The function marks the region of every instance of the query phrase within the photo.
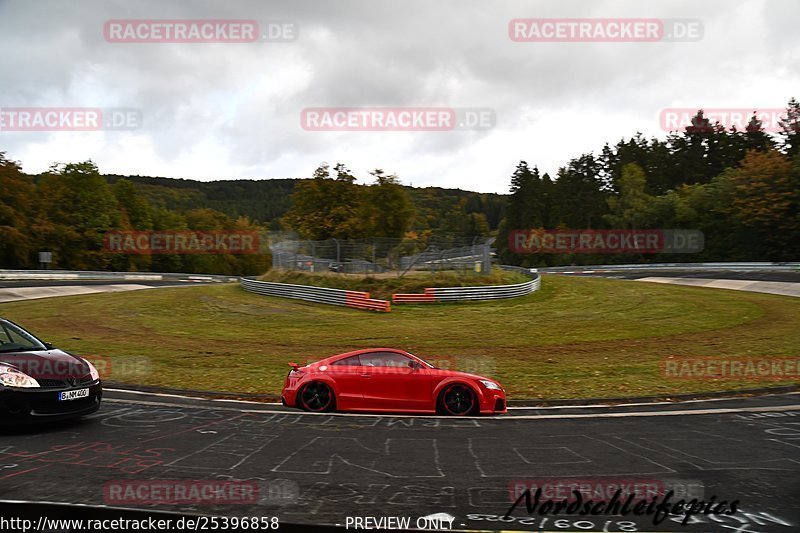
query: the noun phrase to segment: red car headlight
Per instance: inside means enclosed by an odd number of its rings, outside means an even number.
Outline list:
[[[502,388],[499,384],[489,380],[479,380],[480,382],[486,389],[491,390],[502,390]]]

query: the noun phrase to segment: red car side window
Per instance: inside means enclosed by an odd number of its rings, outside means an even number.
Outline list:
[[[361,354],[360,358],[362,366],[375,367],[407,367],[411,359],[402,354],[394,352],[370,352],[372,353]]]
[[[337,366],[362,366],[358,355],[341,359],[331,364]]]

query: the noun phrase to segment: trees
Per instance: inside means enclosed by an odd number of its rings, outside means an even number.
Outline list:
[[[766,259],[773,260],[795,260],[800,252],[800,156],[796,156],[793,160],[776,150],[765,152],[748,151],[739,168],[729,173],[727,177],[733,184],[733,196],[729,212],[733,219],[752,232]]]
[[[640,166],[634,163],[629,163],[623,167],[621,176],[619,180],[619,195],[611,196],[607,201],[611,212],[603,216],[612,228],[623,229],[642,229],[653,219],[649,210],[653,203],[654,198],[646,192],[646,175]]]
[[[706,251],[697,256],[670,259],[723,260],[797,259],[800,249],[800,196],[800,101],[790,99],[779,135],[768,134],[755,111],[744,130],[726,130],[699,109],[686,131],[670,133],[665,140],[649,139],[640,134],[603,147],[599,155],[583,154],[559,169],[555,180],[521,160],[511,176],[510,195],[472,193],[455,189],[403,187],[397,176],[375,169],[372,184],[358,186],[355,175],[343,164],[318,166],[310,180],[280,180],[277,186],[243,180],[205,184],[191,180],[112,176],[105,179],[91,161],[55,166],[37,178],[25,175],[19,165],[0,153],[0,267],[35,267],[37,251],[53,250],[56,267],[70,268],[182,270],[195,269],[237,272],[261,264],[253,258],[193,259],[178,255],[126,256],[107,254],[102,250],[102,235],[109,230],[229,229],[248,228],[268,229],[251,220],[289,227],[306,239],[401,238],[411,233],[428,236],[484,237],[497,230],[497,247],[503,262],[541,261],[509,254],[507,238],[512,229],[538,229],[675,228],[700,229],[706,233]],[[294,185],[293,205],[282,219],[278,218],[288,200],[279,193]],[[548,262],[575,259],[547,257]],[[220,198],[210,199],[210,190]]]
[[[491,233],[487,219],[483,212],[470,212],[467,198],[462,198],[448,209],[443,212],[440,218],[440,223],[437,229],[439,234],[443,236],[471,241],[477,238],[483,238],[488,237]]]
[[[292,196],[293,206],[284,218],[287,225],[296,230],[303,239],[322,240],[333,238],[345,239],[356,237],[360,229],[357,215],[359,204],[359,192],[355,182],[355,178],[342,163],[335,166],[336,176],[332,177],[328,163],[324,163],[316,169],[312,178],[298,182]]]
[[[539,175],[538,167],[531,169],[526,161],[520,161],[511,178],[510,195],[505,217],[498,228],[497,244],[501,259],[508,261],[518,261],[510,251],[508,245],[508,239],[511,232],[515,230],[538,228],[549,226],[551,214],[551,206],[552,182],[547,174],[544,179]]]
[[[144,197],[136,184],[129,180],[116,179],[111,186],[92,161],[55,165],[37,178],[25,175],[18,164],[7,159],[4,153],[0,153],[0,268],[34,268],[38,266],[38,251],[53,251],[53,267],[77,270],[101,270],[106,269],[139,271],[143,270],[197,272],[232,274],[257,274],[267,269],[270,261],[269,254],[237,255],[120,254],[106,252],[102,239],[109,230],[234,230],[257,231],[263,229],[242,216],[235,220],[220,212],[209,208],[198,208],[182,212],[157,205]]]
[[[552,208],[553,182],[547,174],[540,176],[538,168],[530,169],[526,161],[520,161],[511,179],[510,192],[511,193],[506,211],[506,223],[510,229],[525,229],[551,226]]]
[[[375,182],[362,191],[361,204],[361,237],[383,237],[398,238],[402,237],[410,226],[414,215],[414,209],[409,194],[402,186],[397,176],[385,174],[383,170],[377,169],[370,173],[375,178]]]
[[[638,134],[613,146],[606,144],[597,157],[590,153],[573,159],[558,171],[557,179],[549,185],[534,172],[523,161],[511,177],[511,195],[506,215],[498,231],[498,247],[504,260],[522,263],[573,261],[574,257],[521,258],[508,253],[506,239],[510,230],[531,227],[582,229],[686,228],[703,230],[705,237],[705,250],[697,255],[665,258],[671,260],[796,260],[800,253],[800,102],[793,98],[788,103],[785,117],[781,122],[782,132],[776,136],[766,132],[755,111],[743,131],[713,123],[701,109],[693,116],[691,125],[682,132],[671,132],[665,141],[649,140]],[[532,194],[537,186],[543,187],[547,194]]]
[[[571,160],[567,166],[559,169],[557,178],[552,188],[552,223],[557,226],[580,229],[590,229],[602,227],[603,221],[602,217],[608,210],[605,200],[608,194],[603,190],[602,171],[602,165],[591,153]]]
[[[23,174],[18,163],[7,159],[4,152],[0,152],[0,265],[5,265],[9,268],[23,268],[33,266],[34,262],[33,256],[35,252],[33,237],[27,229],[32,225],[34,216],[33,207],[35,203],[35,187],[32,180]]]
[[[769,134],[764,131],[763,127],[763,123],[754,112],[745,130],[742,155],[748,151],[768,151],[776,148],[776,143]]]
[[[782,148],[785,154],[792,158],[800,153],[800,103],[793,96],[787,104],[786,117],[780,121],[782,142]]]
[[[293,206],[284,219],[286,225],[297,231],[301,238],[312,240],[347,239],[366,237],[402,237],[411,224],[414,212],[410,197],[395,175],[388,175],[379,168],[370,173],[375,177],[375,183],[366,187],[357,185],[355,177],[346,166],[340,163],[333,168],[337,175],[332,178],[328,164],[323,164],[317,168],[312,179],[298,181],[293,194]]]
[[[108,268],[112,256],[103,252],[103,236],[105,232],[119,227],[121,219],[116,200],[107,182],[100,174],[95,164],[90,161],[53,166],[42,177],[37,188],[40,196],[39,209],[39,240],[42,247],[56,251],[54,258],[55,264],[66,268],[88,270]]]
[[[125,179],[121,179],[112,186],[112,190],[120,211],[122,219],[121,223],[122,227],[130,227],[131,229],[146,230],[152,229],[153,225],[152,214],[152,206],[140,195],[135,186],[130,180]]]

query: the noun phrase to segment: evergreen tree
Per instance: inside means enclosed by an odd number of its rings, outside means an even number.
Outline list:
[[[559,169],[558,176],[552,188],[553,222],[556,226],[578,229],[589,229],[602,227],[603,221],[602,216],[607,213],[608,208],[605,201],[607,194],[602,191],[602,164],[590,154],[586,154],[578,158],[571,160],[567,166]]]
[[[754,112],[746,128],[744,135],[744,152],[749,151],[768,151],[775,148],[775,142],[769,134],[764,131],[763,126],[763,122],[759,120],[755,112]]]
[[[622,229],[640,229],[646,227],[651,219],[650,211],[654,198],[646,192],[647,179],[644,172],[638,164],[630,163],[623,168],[621,177],[619,181],[619,194],[607,199],[611,213],[603,216],[613,228]]]
[[[792,158],[800,152],[800,103],[793,96],[788,103],[786,111],[786,117],[780,121],[782,142],[782,148],[785,154]]]

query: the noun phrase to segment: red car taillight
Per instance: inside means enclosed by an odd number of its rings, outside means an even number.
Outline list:
[[[286,380],[286,382],[287,386],[291,382],[295,381],[301,378],[304,373],[305,372],[303,372],[299,370],[291,369],[287,375]]]

